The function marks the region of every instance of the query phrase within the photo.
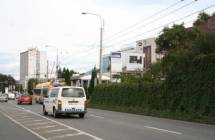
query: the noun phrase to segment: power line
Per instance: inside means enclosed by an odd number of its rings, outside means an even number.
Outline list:
[[[143,27],[145,27],[152,24],[153,23],[154,23],[172,14],[178,11],[179,11],[184,8],[189,6],[195,2],[196,2],[196,0],[192,0],[192,1],[184,5],[180,6],[180,7],[173,10],[169,12],[154,19],[152,17],[152,21],[150,18],[148,23],[147,21],[146,24],[143,24],[136,27],[135,26],[133,31],[129,31],[128,33],[128,31],[122,34],[121,35],[121,36],[125,34],[128,34],[130,32],[134,32],[134,30],[137,30]]]
[[[215,7],[215,4],[211,5],[207,7],[202,9],[189,14],[185,16],[179,18],[168,23],[161,26],[159,26],[155,28],[149,30],[140,34],[134,36],[136,37],[143,36],[141,35],[148,33],[146,32],[151,32],[153,31],[161,28],[168,25],[181,20],[189,17],[200,12],[210,9],[214,7]],[[104,49],[112,48],[115,48],[116,46],[111,45],[107,45],[109,46]],[[87,52],[86,56],[88,56],[88,55],[96,52],[97,51],[99,51],[97,50],[95,51],[89,52]],[[131,43],[133,44],[136,39],[134,41],[128,42],[121,45],[120,46]],[[185,24],[189,23],[193,21],[196,21],[194,20],[190,21],[185,23]]]
[[[139,37],[144,34],[154,31],[170,24],[181,20],[189,17],[193,15],[203,11],[206,10],[210,9],[211,8],[215,7],[215,4],[211,5],[205,8],[194,12],[185,16],[179,18],[168,23],[154,28],[144,32],[136,35],[132,37],[127,38],[121,41],[114,43],[110,45],[107,46],[111,46],[112,46],[113,48],[114,44],[117,44],[115,43],[119,44],[125,41],[126,41],[130,38],[135,38]],[[111,47],[107,47],[109,48]]]
[[[158,11],[155,13],[149,16],[148,17],[141,20],[130,26],[129,26],[122,30],[114,34],[107,38],[110,38],[105,40],[108,40],[114,37],[119,35],[121,33],[125,32],[126,30],[130,30],[136,26],[137,26],[143,22],[145,22],[148,18],[155,17],[160,14],[170,9],[171,8],[176,6],[180,3],[184,1],[185,0],[180,0],[172,4],[166,8],[162,9],[163,10]]]

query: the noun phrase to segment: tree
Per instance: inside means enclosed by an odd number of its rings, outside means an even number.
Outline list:
[[[59,68],[58,73],[58,78],[62,78],[62,72],[61,68]]]
[[[76,73],[78,73],[73,70],[69,70],[69,69],[64,67],[62,71],[61,69],[58,70],[59,78],[63,78],[65,80],[66,84],[70,86],[71,84],[71,76]]]
[[[203,12],[199,14],[197,19],[193,24],[194,26],[198,26],[207,22],[211,17],[210,15],[204,12]]]
[[[5,91],[5,87],[9,87],[9,85],[15,85],[15,83],[16,83],[14,78],[10,75],[8,75],[0,74],[0,91],[4,93]]]
[[[36,86],[38,84],[38,80],[33,78],[31,79],[29,79],[27,85],[27,91],[29,95],[33,95],[33,90]]]
[[[64,78],[67,85],[71,85],[71,80],[70,73],[68,69],[66,69],[64,74]]]
[[[24,91],[23,88],[22,84],[16,84],[15,89],[17,91],[22,93]]]
[[[163,30],[162,34],[156,39],[157,49],[156,51],[159,53],[166,54],[170,51],[175,49],[176,48],[188,48],[189,45],[199,37],[200,33],[201,32],[197,30],[199,29],[194,28],[186,29],[183,24],[179,24],[181,25],[173,25],[173,27],[172,28],[166,27]]]
[[[92,96],[95,85],[95,80],[97,80],[97,70],[95,66],[92,71],[90,83],[88,90],[88,96],[91,97]]]

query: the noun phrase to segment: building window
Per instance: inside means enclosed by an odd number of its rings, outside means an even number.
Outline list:
[[[138,64],[142,64],[142,57],[141,55],[138,60],[138,57],[139,56],[130,56],[129,63]]]

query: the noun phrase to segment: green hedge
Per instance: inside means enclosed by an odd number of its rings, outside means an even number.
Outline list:
[[[164,81],[145,82],[145,81],[130,83],[125,83],[105,84],[99,85],[95,88],[94,92],[90,101],[90,106],[98,108],[141,114],[147,115],[151,115],[160,117],[164,117],[201,122],[210,123],[215,123],[215,58],[215,54],[210,54],[206,55],[200,55],[195,57],[191,60],[183,68],[187,70],[179,70],[186,63],[182,61],[178,61],[170,71],[166,80]]]

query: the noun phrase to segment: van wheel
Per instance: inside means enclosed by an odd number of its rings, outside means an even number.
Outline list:
[[[48,115],[48,113],[45,108],[45,106],[43,106],[43,115]]]
[[[85,114],[81,113],[83,114],[79,114],[79,118],[84,118]]]
[[[53,114],[54,118],[58,118],[59,116],[59,115],[54,107],[53,112]]]

